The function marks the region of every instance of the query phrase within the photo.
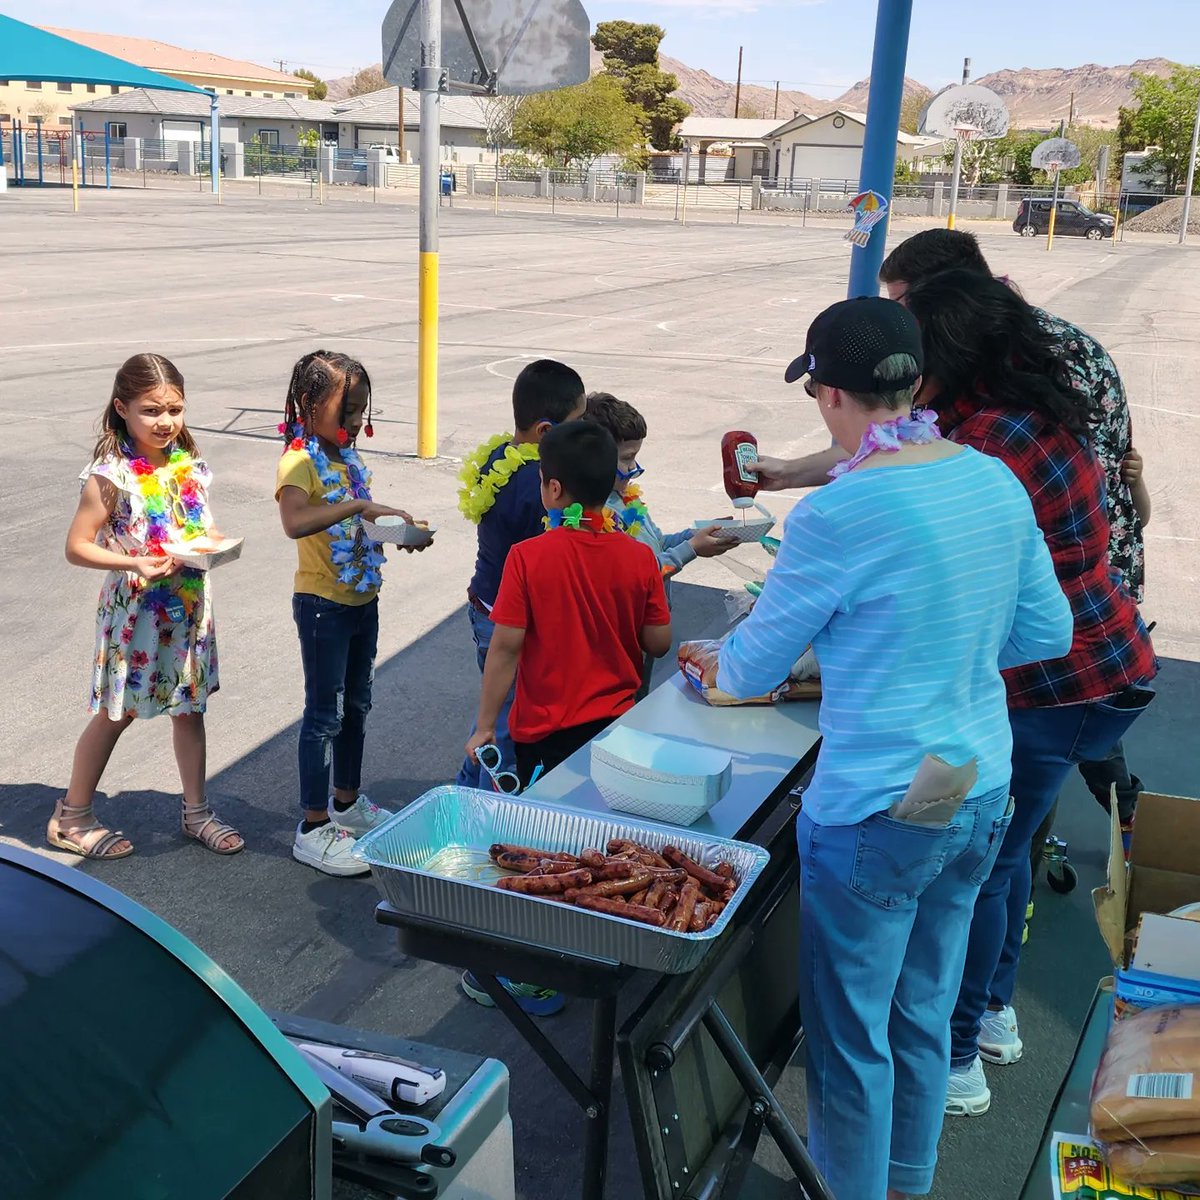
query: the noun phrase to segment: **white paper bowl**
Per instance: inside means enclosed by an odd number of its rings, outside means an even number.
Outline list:
[[[727,752],[618,726],[597,737],[591,744],[591,777],[610,809],[675,824],[690,825],[710,810],[728,791],[732,773],[731,756]]]
[[[225,538],[215,544],[213,548],[200,550],[192,549],[189,543],[179,543],[163,544],[164,552],[187,567],[207,571],[237,560],[240,557],[244,542],[243,538]]]
[[[362,523],[366,534],[375,541],[414,547],[429,545],[432,540],[436,529],[407,523],[399,516],[381,516],[378,521],[372,522],[364,519]]]
[[[743,522],[743,515],[736,514],[731,518],[725,517],[714,520],[699,520],[694,522],[694,528],[701,530],[717,525],[730,540],[740,544],[756,542],[768,534],[775,524],[775,519],[761,504],[755,503],[752,510],[748,508],[739,511],[748,518]]]

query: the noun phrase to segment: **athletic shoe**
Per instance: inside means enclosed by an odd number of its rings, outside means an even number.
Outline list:
[[[339,828],[355,837],[359,837],[392,817],[392,812],[381,808],[375,804],[364,794],[360,793],[353,804],[348,809],[338,810],[331,796],[328,805],[328,813],[332,822]]]
[[[1034,913],[1034,900],[1031,898],[1027,905],[1025,920],[1022,937],[1022,947],[1028,942],[1030,934],[1030,926],[1029,924],[1033,917]]]
[[[500,983],[524,1012],[532,1016],[547,1017],[562,1011],[567,1000],[558,992],[535,985],[514,982],[505,977],[498,977]],[[464,971],[460,981],[465,995],[484,1007],[495,1007],[494,1002],[470,971]]]
[[[981,1059],[976,1058],[969,1067],[951,1067],[948,1083],[945,1110],[946,1116],[979,1116],[987,1112],[990,1106],[991,1094],[986,1082]]]
[[[982,1018],[978,1043],[980,1056],[991,1064],[1006,1065],[1014,1063],[1020,1059],[1023,1049],[1023,1044],[1019,1036],[1017,1017],[1012,1005],[997,1011],[987,1010]]]
[[[353,836],[337,826],[331,820],[304,834],[302,823],[297,826],[292,852],[294,859],[331,876],[355,876],[369,873],[371,866],[351,856],[356,841]]]

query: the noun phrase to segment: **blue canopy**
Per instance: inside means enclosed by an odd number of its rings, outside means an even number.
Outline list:
[[[211,95],[202,88],[146,69],[113,56],[92,49],[0,13],[0,80],[35,80],[51,82],[78,82],[194,93]]]

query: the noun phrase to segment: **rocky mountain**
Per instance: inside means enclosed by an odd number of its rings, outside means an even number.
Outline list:
[[[1014,128],[1050,128],[1070,114],[1073,94],[1075,121],[1107,129],[1116,127],[1118,109],[1131,100],[1133,72],[1168,75],[1174,64],[1162,57],[1111,67],[1090,64],[1069,68],[998,70],[975,81],[994,90],[1007,102]],[[797,112],[822,114],[836,108],[865,111],[870,79],[864,79],[835,99],[821,99],[800,91],[780,90],[777,101],[775,90],[747,83],[742,86],[740,116],[789,119]],[[691,105],[694,114],[702,116],[734,116],[735,84],[666,56],[661,56],[660,65],[679,79],[677,94]],[[327,81],[331,100],[344,98],[352,77]],[[932,90],[914,79],[905,78],[905,97],[927,97]],[[602,70],[601,57],[593,52],[593,70]]]

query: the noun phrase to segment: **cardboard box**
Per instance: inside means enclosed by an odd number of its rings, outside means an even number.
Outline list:
[[[1112,804],[1111,835],[1107,885],[1093,891],[1096,919],[1115,966],[1120,970],[1128,967],[1133,936],[1143,913],[1166,914],[1185,904],[1200,902],[1200,800],[1184,797],[1143,793],[1138,804],[1129,864],[1125,862],[1115,795]]]

